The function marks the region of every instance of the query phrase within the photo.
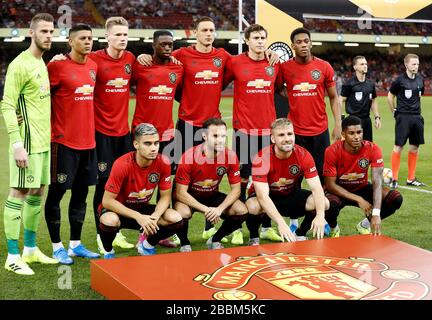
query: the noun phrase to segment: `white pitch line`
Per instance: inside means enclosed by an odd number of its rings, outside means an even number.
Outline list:
[[[409,190],[416,191],[424,193],[432,194],[432,191],[420,189],[418,188],[409,187],[405,186],[398,186],[398,188],[405,189],[405,190]]]

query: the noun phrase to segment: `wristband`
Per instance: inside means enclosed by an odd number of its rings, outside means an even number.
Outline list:
[[[375,207],[372,211],[372,216],[380,216],[380,211],[382,210],[378,209],[375,209]]]
[[[12,144],[12,148],[15,150],[19,148],[23,147],[23,142],[21,141],[17,141],[19,142],[16,142]]]

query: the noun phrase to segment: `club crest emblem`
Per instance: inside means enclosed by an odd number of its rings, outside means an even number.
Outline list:
[[[366,169],[368,167],[369,163],[370,162],[366,159],[365,158],[361,158],[358,162],[359,167],[362,169]]]
[[[126,64],[124,68],[126,73],[129,74],[131,74],[131,65],[130,64]]]
[[[214,66],[218,68],[220,68],[222,65],[222,60],[219,58],[214,58],[213,61]]]
[[[105,162],[99,162],[98,164],[98,168],[100,172],[105,172],[107,168],[107,163]]]
[[[94,70],[90,70],[90,73],[89,71],[91,79],[95,82],[96,82],[96,72]]]
[[[266,74],[271,77],[274,75],[274,68],[275,67],[269,66],[265,68]]]
[[[174,73],[170,73],[169,75],[169,79],[172,84],[176,84],[175,83],[177,80],[177,74],[173,72]]]
[[[217,170],[217,175],[219,176],[223,176],[226,172],[226,168],[222,166],[220,167],[218,167]]]
[[[315,69],[316,70],[311,71],[311,75],[314,80],[316,81],[320,79],[321,77],[321,73],[320,71]]]
[[[26,179],[28,183],[30,183],[34,182],[34,176],[30,175],[29,176],[28,175]]]
[[[61,173],[59,174],[57,174],[57,182],[60,183],[65,183],[67,179],[67,174]]]
[[[300,171],[299,167],[297,165],[294,165],[290,166],[289,170],[292,175],[297,175]]]
[[[158,182],[160,177],[159,174],[155,173],[151,173],[148,178],[149,182],[153,184],[157,183]]]

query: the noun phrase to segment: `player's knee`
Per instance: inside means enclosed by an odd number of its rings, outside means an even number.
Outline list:
[[[389,204],[394,210],[398,210],[401,206],[403,202],[403,197],[398,190],[390,190],[386,198]]]
[[[249,214],[253,215],[257,215],[261,213],[261,207],[258,202],[256,198],[251,198],[246,201],[246,207]]]
[[[168,210],[164,213],[163,218],[167,224],[173,224],[182,221],[183,219],[182,215],[177,211],[172,209],[166,209]]]
[[[100,223],[106,226],[111,227],[116,227],[116,228],[120,227],[120,220],[117,214],[116,214],[112,212],[107,212],[100,216]]]
[[[325,210],[328,210],[330,208],[330,204],[329,200],[325,197],[325,201],[324,199],[325,203]]]
[[[305,206],[306,211],[311,211],[316,209],[315,203],[314,199],[312,195],[311,195],[307,198]]]
[[[248,213],[248,210],[245,204],[242,202],[238,200],[233,204],[233,215],[244,215]]]

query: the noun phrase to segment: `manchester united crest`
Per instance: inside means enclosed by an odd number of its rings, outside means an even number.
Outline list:
[[[214,66],[218,68],[220,68],[222,65],[222,60],[219,58],[214,58],[213,61]]]
[[[94,70],[90,70],[90,73],[89,71],[91,79],[95,82],[96,82],[96,72]]]
[[[358,162],[358,164],[361,169],[365,169],[367,168],[369,164],[369,160],[365,158],[361,158]]]
[[[34,176],[30,175],[26,177],[26,179],[28,183],[33,183],[34,181]]]
[[[274,75],[274,67],[272,66],[267,66],[265,69],[266,74],[271,77]]]
[[[290,173],[290,174],[295,175],[297,175],[300,171],[300,169],[298,165],[292,165],[292,167],[291,165],[289,169]]]
[[[177,74],[173,72],[174,73],[170,73],[169,75],[169,79],[172,84],[176,84],[175,83],[177,80]]]
[[[149,182],[153,184],[158,182],[160,177],[159,174],[155,173],[151,173],[148,178]]]
[[[131,65],[130,64],[126,64],[124,68],[124,69],[127,74],[131,74]]]
[[[217,170],[217,175],[219,176],[223,176],[226,172],[226,168],[222,166],[220,167],[218,167]]]
[[[315,69],[316,70],[311,71],[311,77],[315,80],[317,81],[318,80],[321,78],[321,73],[320,71]]]
[[[99,162],[98,164],[98,168],[100,172],[105,172],[107,169],[107,163],[105,162]]]
[[[65,183],[67,179],[67,174],[61,173],[59,174],[57,174],[57,182],[60,183]]]

